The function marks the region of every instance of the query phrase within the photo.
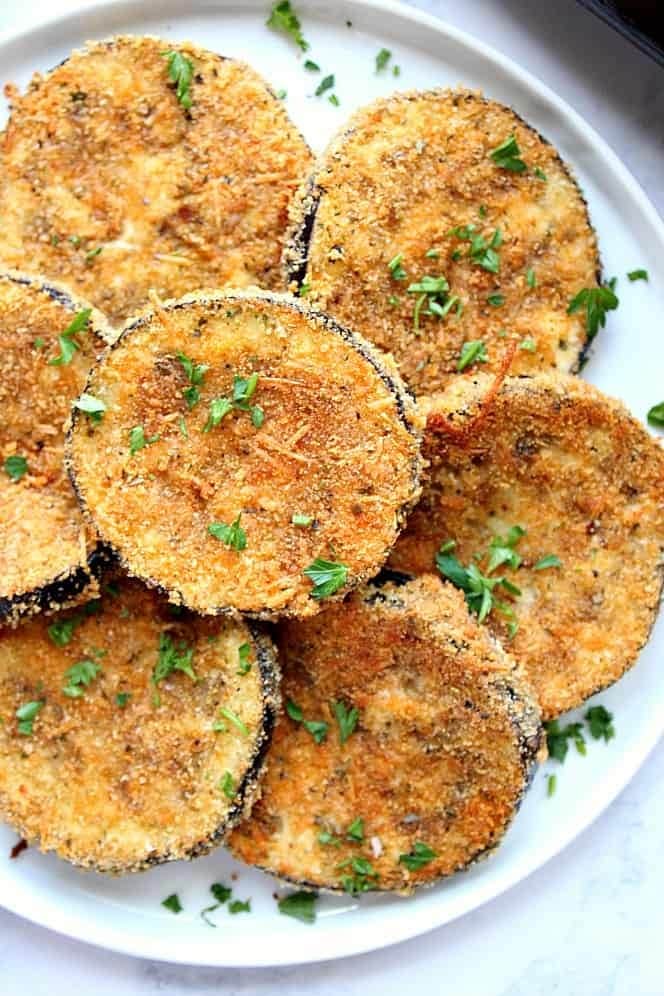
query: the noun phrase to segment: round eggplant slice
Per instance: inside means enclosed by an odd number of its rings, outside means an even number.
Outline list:
[[[8,623],[29,612],[54,610],[83,596],[91,598],[91,586],[103,560],[96,538],[86,530],[63,462],[64,432],[72,401],[81,393],[89,367],[112,332],[103,315],[86,302],[72,296],[65,287],[12,271],[0,271],[0,461],[0,619]]]
[[[512,363],[513,373],[555,369],[575,372],[589,339],[583,302],[569,315],[570,301],[583,289],[596,290],[600,267],[596,239],[580,189],[553,147],[509,108],[464,89],[401,93],[360,109],[330,145],[292,205],[292,231],[284,258],[288,277],[298,285],[307,284],[307,300],[393,354],[407,383],[419,394],[439,390],[467,361],[471,342],[489,370],[499,368],[512,339],[520,344]]]
[[[234,831],[227,842],[236,856],[283,879],[314,888],[357,893],[375,889],[408,892],[466,867],[498,846],[530,781],[542,742],[541,718],[531,690],[508,655],[468,613],[459,592],[431,575],[406,582],[367,586],[312,620],[284,622],[276,632],[286,710],[277,723],[260,796],[249,818]]]
[[[465,591],[470,609],[481,616],[524,668],[536,690],[545,720],[567,711],[617,680],[635,661],[650,632],[658,607],[662,584],[664,541],[664,450],[624,408],[592,386],[572,377],[509,378],[488,404],[482,404],[492,379],[482,375],[462,379],[431,401],[424,450],[429,466],[423,496],[389,560],[393,568],[420,574],[436,568]]]
[[[258,284],[271,290],[282,287],[280,260],[285,238],[288,202],[311,161],[310,151],[273,91],[251,67],[186,43],[175,44],[152,37],[118,37],[88,44],[45,76],[35,75],[24,95],[12,94],[12,114],[0,142],[0,216],[0,257],[13,266],[27,266],[71,283],[119,325],[145,304],[149,288],[164,296],[178,296],[197,286]]]
[[[377,571],[395,541],[401,521],[418,496],[420,418],[392,363],[363,340],[286,296],[218,292],[191,295],[134,320],[91,373],[85,392],[100,409],[99,415],[75,412],[67,455],[77,493],[104,540],[117,552],[129,572],[166,592],[170,598],[206,615],[235,610],[263,617],[315,614],[323,598],[339,597]]]
[[[106,584],[102,598],[67,614],[31,620],[19,629],[0,631],[0,807],[0,816],[29,841],[81,867],[112,873],[139,871],[157,863],[201,855],[220,843],[231,826],[246,813],[253,800],[278,704],[278,675],[271,641],[241,620],[204,620],[184,613],[175,615],[167,602],[135,582],[125,579]]]

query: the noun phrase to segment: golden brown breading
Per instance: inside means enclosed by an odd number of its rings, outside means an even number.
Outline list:
[[[61,616],[33,619],[17,630],[0,631],[0,813],[23,837],[77,865],[110,873],[137,871],[159,862],[198,856],[217,844],[251,805],[278,704],[277,671],[271,642],[241,621],[201,620],[185,614],[175,616],[166,602],[137,583],[123,579],[109,587],[102,600]],[[31,702],[40,705],[30,722],[16,713]],[[87,684],[68,669],[86,663]],[[169,653],[178,659],[180,667],[167,673]]]
[[[527,345],[514,356],[513,373],[555,369],[575,371],[587,339],[584,314],[567,315],[568,304],[581,288],[597,286],[599,259],[596,240],[581,192],[556,150],[509,108],[464,89],[405,93],[376,101],[357,112],[329,146],[291,207],[293,230],[284,256],[287,275],[309,285],[308,300],[393,354],[407,383],[419,394],[440,390],[455,371],[465,341],[484,341],[488,356],[487,369],[498,369],[510,339]],[[496,164],[489,155],[513,134],[527,169],[517,173]],[[425,276],[447,278],[450,293],[437,299],[406,290]],[[445,317],[426,313],[430,299],[439,306],[452,305]],[[415,307],[420,307],[419,329],[415,327]]]
[[[23,613],[65,605],[85,591],[90,598],[91,569],[98,558],[96,537],[87,533],[63,464],[64,426],[73,399],[81,392],[89,367],[112,331],[101,312],[92,309],[86,329],[65,338],[78,345],[68,363],[53,363],[63,354],[58,340],[79,313],[91,307],[87,302],[73,297],[66,287],[13,271],[0,271],[0,510],[0,619],[13,620]],[[15,457],[24,457],[28,469],[14,480],[7,471]]]
[[[509,641],[508,621],[494,610],[486,622],[527,672],[537,692],[546,720],[570,709],[616,680],[633,664],[652,627],[659,603],[664,554],[664,450],[624,408],[590,385],[571,377],[509,378],[491,404],[481,405],[491,380],[485,375],[460,378],[446,392],[430,400],[424,451],[429,464],[423,497],[391,555],[391,566],[416,573],[431,571],[437,549],[449,539],[457,542],[453,552],[464,566],[478,553],[485,554],[493,536],[506,537],[510,528],[520,525],[527,533],[513,547],[523,562],[516,570],[503,564],[492,573],[517,585],[522,595],[513,598],[501,587],[494,595],[511,606],[520,625],[516,635]],[[534,569],[548,555],[556,555],[563,565]],[[478,566],[484,572],[488,562],[484,555]]]
[[[0,197],[0,258],[11,265],[31,268],[67,281],[120,324],[144,304],[151,287],[163,296],[177,296],[195,287],[258,284],[269,289],[282,287],[279,264],[287,221],[287,205],[312,156],[272,90],[250,66],[181,42],[174,49],[193,63],[190,110],[178,103],[166,56],[174,44],[153,37],[117,37],[103,42],[91,42],[45,76],[35,75],[24,97],[14,96],[11,116],[1,144]]]
[[[338,596],[375,573],[387,556],[404,515],[419,495],[421,421],[391,362],[358,337],[286,296],[218,292],[193,294],[134,321],[93,371],[85,390],[103,401],[108,409],[99,425],[76,412],[67,450],[78,494],[105,541],[118,552],[128,570],[199,612],[213,613],[234,609],[265,617],[312,614],[320,608],[305,570],[318,557],[347,566],[347,583]],[[252,396],[239,408],[231,403],[240,379],[257,376]],[[140,426],[150,444],[131,455],[131,430]],[[223,531],[241,517],[235,543]]]
[[[506,653],[467,612],[460,593],[431,575],[403,584],[370,585],[311,620],[286,622],[278,627],[277,644],[283,671],[283,694],[287,712],[277,722],[261,796],[248,819],[233,832],[228,843],[235,855],[282,878],[313,887],[358,892],[374,889],[406,892],[462,869],[497,846],[513,816],[529,782],[542,737],[539,713],[530,688]],[[359,710],[355,728],[343,742],[333,706]],[[321,744],[304,724],[311,721],[328,724]],[[302,721],[292,718],[294,706],[301,710]]]

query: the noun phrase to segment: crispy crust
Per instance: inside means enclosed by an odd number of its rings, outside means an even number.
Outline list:
[[[310,595],[313,584],[302,572],[317,556],[342,562],[349,568],[345,591],[372,576],[386,559],[404,517],[419,495],[421,420],[392,363],[358,337],[289,297],[256,293],[193,293],[132,322],[90,375],[86,390],[108,403],[107,413],[98,427],[76,412],[68,439],[68,462],[78,496],[105,541],[117,552],[128,570],[196,611],[213,614],[236,609],[262,618],[314,614],[321,606]],[[252,401],[264,411],[264,424],[256,429],[248,412],[233,412],[206,433],[211,399],[231,396],[233,375],[246,377],[254,370],[260,377]],[[210,366],[200,387],[201,401],[189,412],[183,394],[188,382],[177,352]],[[207,532],[213,522],[229,524],[241,513],[247,549],[233,550]],[[129,452],[129,431],[135,425],[161,438],[132,457]],[[292,525],[294,513],[314,516],[311,529]]]
[[[566,315],[569,300],[583,287],[595,287],[601,275],[596,239],[581,190],[553,147],[509,108],[464,89],[404,93],[376,101],[356,113],[323,154],[291,205],[291,231],[284,258],[285,274],[295,285],[310,284],[309,300],[393,354],[407,383],[419,394],[440,390],[455,372],[464,341],[484,340],[488,355],[487,369],[499,369],[509,339],[534,339],[537,351],[518,350],[511,365],[514,373],[554,369],[575,372],[588,342],[582,314]],[[413,329],[414,296],[406,293],[407,286],[424,275],[447,276],[452,292],[460,296],[465,309],[459,318],[452,311],[444,320],[423,316],[419,333]],[[449,233],[454,228],[471,224],[489,240],[497,227],[502,233],[499,274],[488,272],[467,258],[469,243]],[[494,165],[489,152],[514,133],[529,171],[517,174]],[[407,279],[393,280],[387,263],[402,252]],[[486,299],[499,292],[506,300],[502,307],[491,306]],[[535,270],[536,288],[528,285],[527,272]],[[546,173],[545,183],[532,172],[535,166]],[[438,260],[425,257],[431,247],[439,251]],[[463,253],[458,262],[451,259],[454,250]]]
[[[86,332],[76,337],[80,347],[68,365],[48,365],[59,354],[58,337],[71,323],[76,313],[91,306],[87,302],[73,296],[65,286],[14,271],[0,270],[0,452],[0,548],[2,552],[0,575],[0,621],[15,622],[22,615],[61,608],[82,596],[89,598],[94,594],[94,579],[103,564],[103,554],[93,533],[87,532],[63,465],[64,427],[72,400],[81,392],[89,367],[113,333],[104,316],[93,308]],[[13,481],[4,470],[4,461],[15,454],[27,458],[28,471],[19,481]]]
[[[440,542],[455,539],[455,553],[465,565],[475,553],[485,551],[492,536],[518,524],[528,530],[517,547],[524,560],[518,571],[500,570],[524,592],[514,603],[520,630],[506,646],[527,672],[537,691],[546,720],[577,706],[594,693],[613,683],[634,663],[654,624],[662,588],[664,541],[664,450],[624,408],[590,385],[571,377],[509,378],[488,407],[481,404],[489,384],[487,376],[461,378],[444,393],[430,400],[424,450],[429,466],[423,497],[390,557],[392,567],[417,573],[431,571]],[[563,567],[534,571],[533,565],[550,553],[560,557]],[[497,637],[508,638],[502,616],[492,613],[487,623]]]
[[[301,708],[305,719],[329,722],[327,737],[319,746],[304,726],[284,714],[277,723],[261,795],[248,819],[235,830],[227,842],[236,856],[283,879],[310,887],[340,892],[347,869],[338,866],[355,855],[368,859],[379,877],[370,881],[371,888],[406,893],[466,867],[495,848],[505,832],[530,781],[542,740],[539,712],[529,685],[500,646],[469,616],[459,592],[430,575],[412,581],[367,586],[314,619],[280,624],[276,638],[283,671],[283,695]],[[329,704],[337,700],[360,710],[356,731],[342,745]],[[410,853],[417,841],[428,845],[438,856],[418,870],[409,870],[398,856]],[[364,821],[364,842],[347,840],[347,828],[358,817]],[[340,839],[336,846],[321,844],[317,836],[323,829]]]
[[[307,146],[268,84],[246,64],[219,56],[183,41],[176,50],[194,62],[195,74],[190,91],[192,106],[188,112],[178,103],[164,54],[174,46],[158,38],[129,36],[89,43],[45,76],[35,75],[24,96],[13,94],[11,119],[1,138],[0,205],[0,257],[11,265],[28,266],[69,282],[120,324],[144,304],[151,287],[163,296],[179,296],[194,287],[257,284],[272,289],[283,288],[279,262],[284,242],[288,202],[312,159]]]
[[[109,873],[134,872],[165,861],[197,857],[222,842],[229,829],[248,813],[258,789],[258,782],[279,703],[277,665],[272,644],[262,631],[241,621],[204,620],[186,614],[174,616],[163,599],[133,581],[121,580],[119,595],[102,597],[102,612],[66,614],[80,619],[69,644],[57,648],[46,632],[53,619],[33,619],[19,629],[0,631],[0,713],[6,720],[0,728],[0,815],[30,841],[81,867]],[[192,664],[198,680],[176,671],[157,686],[160,704],[155,707],[151,675],[158,658],[159,635],[166,631],[177,646],[183,641],[194,649]],[[79,660],[93,658],[102,665],[102,672],[77,699],[62,694],[66,670]],[[15,710],[30,700],[46,702],[34,721],[31,737],[18,733]],[[244,721],[251,734],[246,738],[229,722],[225,733],[212,731],[221,706],[226,706]],[[237,675],[240,644],[250,643],[252,667],[246,675]],[[228,770],[238,791],[231,801],[219,788],[219,782]],[[123,709],[116,702],[117,692],[130,692],[131,698]]]

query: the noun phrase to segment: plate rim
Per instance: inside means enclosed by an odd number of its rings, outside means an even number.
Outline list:
[[[175,964],[221,967],[264,967],[306,964],[362,954],[418,937],[478,909],[525,880],[569,846],[613,803],[645,762],[664,733],[664,715],[660,723],[647,728],[629,752],[621,754],[614,765],[612,785],[600,793],[591,793],[580,810],[576,822],[548,844],[533,852],[528,861],[510,869],[483,888],[481,881],[470,895],[457,898],[454,907],[438,918],[422,908],[420,917],[412,906],[409,916],[384,924],[379,938],[370,932],[346,930],[332,953],[325,950],[325,933],[306,934],[308,944],[296,956],[271,949],[266,955],[255,949],[252,961],[219,948],[217,957],[200,949],[166,950],[156,931],[150,938],[105,925],[100,927],[68,915],[57,907],[49,913],[30,910],[30,892],[0,897],[0,907],[63,936],[118,953]],[[416,23],[452,41],[483,62],[488,63],[522,89],[535,96],[601,157],[631,196],[642,217],[652,228],[654,236],[664,248],[664,221],[643,188],[608,143],[572,106],[538,77],[498,49],[438,17],[395,0],[344,0],[341,12],[358,9]],[[86,21],[101,17],[109,11],[129,17],[150,9],[150,0],[95,0],[54,11],[42,20],[0,32],[0,55],[6,47],[30,44],[31,39],[57,26],[64,27],[82,17]],[[233,0],[192,0],[190,13],[203,10],[217,10],[221,17],[227,8],[263,10],[268,1],[252,0],[239,5]],[[326,6],[313,0],[305,0],[299,5],[325,11]],[[160,9],[166,17],[174,0],[167,0]]]

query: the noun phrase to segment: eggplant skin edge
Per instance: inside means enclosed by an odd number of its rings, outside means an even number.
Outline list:
[[[195,292],[178,299],[170,299],[160,303],[164,311],[174,311],[198,304],[219,309],[230,302],[260,303],[265,302],[288,308],[301,314],[322,328],[338,336],[351,345],[371,366],[394,398],[397,417],[417,443],[417,451],[413,459],[411,469],[412,492],[410,498],[396,513],[398,528],[402,528],[408,516],[419,500],[421,493],[420,479],[423,468],[421,449],[423,427],[415,397],[402,380],[393,361],[366,339],[344,326],[328,315],[310,308],[288,293],[252,289],[248,291],[238,290],[211,292]],[[94,514],[88,507],[85,496],[78,484],[72,452],[74,432],[84,416],[76,408],[72,409],[65,441],[65,467],[85,519],[93,529],[97,529]],[[135,573],[120,551],[102,535],[101,539],[107,549],[129,575],[136,578],[175,604],[187,605],[180,592],[174,588],[166,588],[155,579]],[[104,356],[120,345],[126,337],[152,320],[154,313],[150,310],[142,313],[128,321],[104,352]],[[242,617],[262,622],[273,622],[278,619],[292,617],[293,613],[286,609],[275,612],[268,610],[242,611]],[[212,616],[238,616],[238,610],[231,605],[220,605],[205,614]],[[367,582],[376,571],[359,575],[354,580],[353,588]],[[351,588],[344,588],[341,592],[326,599],[327,604],[342,600]],[[84,391],[89,389],[96,363],[90,370]],[[382,564],[386,562],[391,552],[388,548],[384,553]],[[98,362],[103,362],[103,355]]]

